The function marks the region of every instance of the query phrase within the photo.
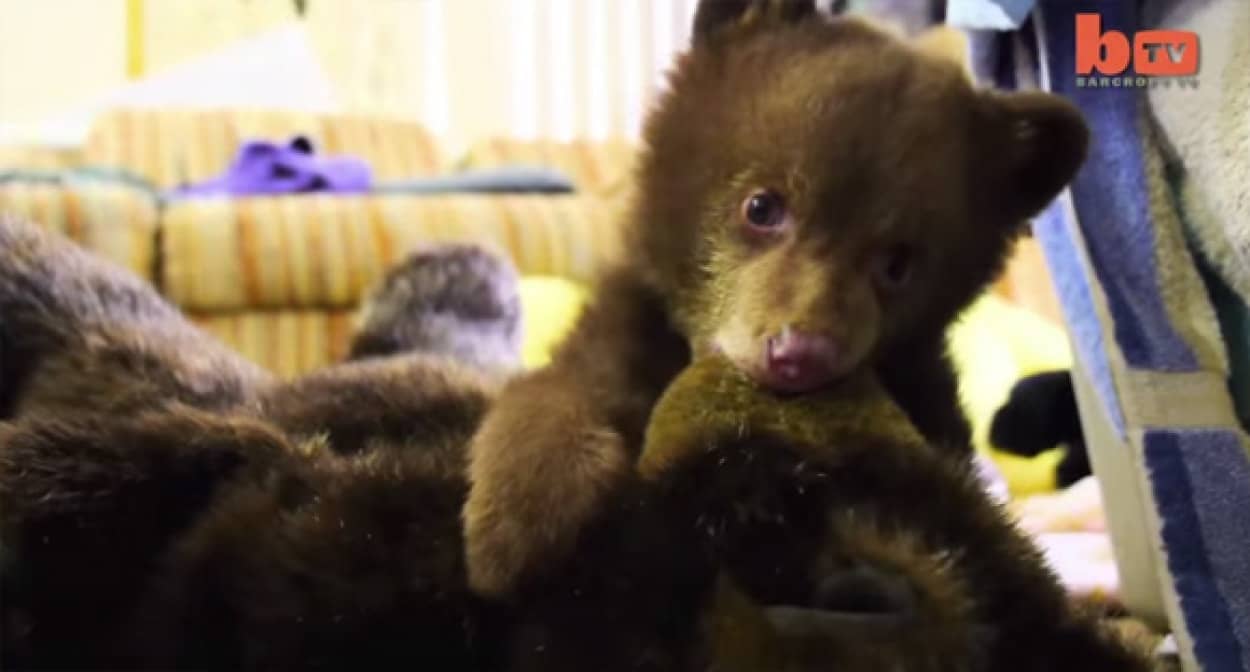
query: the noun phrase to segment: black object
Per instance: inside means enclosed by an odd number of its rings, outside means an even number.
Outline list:
[[[995,413],[990,430],[990,440],[993,445],[1009,453],[1030,457],[1063,444],[1066,453],[1056,469],[1056,484],[1063,489],[1092,474],[1077,405],[1070,370],[1059,370],[1036,374],[1020,379],[1012,389],[1008,401]]]

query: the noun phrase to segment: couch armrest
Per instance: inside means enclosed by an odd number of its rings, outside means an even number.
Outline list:
[[[156,196],[147,190],[124,182],[84,177],[68,173],[22,171],[0,174],[0,213],[15,214],[68,237],[84,247],[129,269],[148,280],[156,278],[156,236],[159,208]]]

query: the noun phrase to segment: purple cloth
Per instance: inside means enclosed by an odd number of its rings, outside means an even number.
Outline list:
[[[371,168],[364,161],[350,157],[326,157],[317,155],[310,140],[303,137],[295,137],[284,145],[265,141],[248,141],[241,146],[234,160],[224,173],[216,178],[176,189],[170,195],[175,198],[206,196],[249,196],[316,192],[339,193],[357,193],[370,191],[372,184]]]

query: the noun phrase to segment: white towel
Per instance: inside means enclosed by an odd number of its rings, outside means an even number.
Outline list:
[[[1186,176],[1181,185],[1182,198],[1191,232],[1225,281],[1244,298],[1250,302],[1250,38],[1250,3],[1243,0],[1176,0],[1157,4],[1158,28],[1196,31],[1200,41],[1199,88],[1161,87],[1150,89],[1149,100],[1164,135],[1184,167]]]

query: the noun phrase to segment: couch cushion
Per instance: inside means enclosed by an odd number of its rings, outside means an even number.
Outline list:
[[[355,305],[384,269],[419,244],[436,241],[474,241],[509,254],[522,274],[554,275],[586,281],[616,253],[619,202],[579,196],[499,195],[383,196],[349,197],[307,195],[296,197],[189,200],[170,204],[162,216],[163,287],[169,296],[186,309],[197,311],[229,311],[247,308],[348,307]]]
[[[253,362],[283,377],[290,377],[311,371],[341,360],[346,356],[352,332],[353,311],[348,310],[283,310],[279,311],[250,311],[226,314],[190,314],[193,321]]]
[[[166,188],[213,178],[226,168],[243,141],[250,139],[284,140],[295,135],[308,136],[320,152],[330,155],[350,154],[368,162],[376,179],[396,179],[435,174],[442,170],[445,164],[432,137],[417,123],[364,117],[321,115],[274,110],[148,109],[119,109],[104,113],[92,126],[84,154],[85,163],[124,167]]]
[[[349,309],[309,310],[248,311],[233,313],[200,313],[191,315],[192,320],[252,361],[284,377],[296,376],[343,360],[348,351],[355,324],[355,312]],[[526,276],[521,279],[519,290],[524,318],[522,361],[524,366],[531,368],[546,365],[554,349],[572,327],[588,296],[586,287],[563,278],[548,276]]]
[[[150,280],[155,279],[156,231],[158,220],[158,200],[154,192],[139,180],[120,174],[85,171],[50,172],[46,171],[0,171],[0,211],[16,213],[63,235]]]

